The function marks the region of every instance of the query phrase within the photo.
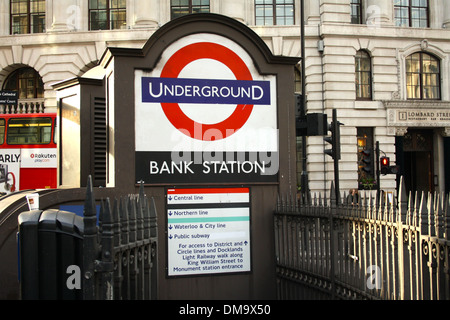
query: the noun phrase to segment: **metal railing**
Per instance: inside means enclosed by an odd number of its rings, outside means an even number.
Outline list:
[[[139,194],[124,196],[111,202],[109,198],[102,199],[97,207],[92,186],[92,177],[89,178],[85,201],[83,216],[81,217],[71,212],[61,211],[56,209],[27,211],[19,215],[19,231],[20,291],[22,299],[70,299],[99,300],[140,300],[157,298],[157,229],[156,208],[154,199],[147,199],[142,184]]]
[[[130,195],[114,201],[113,208],[108,199],[101,205],[99,227],[96,226],[95,203],[87,197],[85,208],[85,227],[83,247],[84,251],[84,299],[119,300],[125,299],[136,300],[143,300],[156,299],[157,295],[157,232],[156,209],[153,197],[150,203],[144,193],[142,184],[139,195]]]
[[[330,191],[331,199],[318,195],[303,202],[303,197],[296,198],[286,197],[280,199],[274,216],[277,268],[278,298],[283,299],[326,299],[445,300],[450,299],[450,276],[449,272],[450,252],[450,215],[448,195],[426,193],[406,195],[403,178],[398,197],[363,195],[357,199],[344,196],[341,201],[336,201],[333,183]]]

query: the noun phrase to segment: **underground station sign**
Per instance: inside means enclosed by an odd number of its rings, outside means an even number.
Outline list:
[[[179,276],[222,273],[247,272],[251,270],[250,247],[250,203],[249,188],[168,188],[167,193],[167,245],[168,251],[167,276]]]
[[[220,36],[206,33],[190,35],[177,40],[165,49],[156,67],[150,70],[135,70],[135,93],[136,181],[143,181],[147,184],[179,184],[277,182],[279,167],[276,92],[276,78],[272,75],[260,75],[247,51],[230,39]]]

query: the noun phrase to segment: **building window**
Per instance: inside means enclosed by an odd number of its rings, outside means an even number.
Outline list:
[[[354,24],[362,24],[362,9],[361,0],[351,0],[351,23]]]
[[[355,59],[355,73],[356,95],[357,100],[372,100],[372,80],[371,63],[371,59],[368,53],[363,50],[357,52]]]
[[[89,30],[102,30],[125,29],[126,27],[126,0],[89,0]]]
[[[255,21],[256,25],[294,25],[294,0],[255,0]]]
[[[376,189],[376,181],[374,171],[374,137],[373,133],[374,131],[372,127],[358,127],[357,130],[357,137],[358,159],[358,188],[366,190],[372,190]]]
[[[175,19],[175,18],[189,14],[196,13],[210,13],[210,0],[171,0],[171,19]]]
[[[406,79],[407,97],[408,99],[431,100],[440,100],[440,63],[437,58],[427,53],[419,52],[411,55],[406,58]]]
[[[427,28],[429,25],[429,7],[428,0],[394,0],[394,17],[396,26],[405,27],[410,27]]]
[[[19,99],[27,99],[44,98],[44,88],[42,80],[38,73],[32,68],[22,68],[15,71],[9,75],[4,84],[3,88],[4,90],[19,91]]]
[[[20,34],[37,33],[41,33],[45,32],[45,0],[10,0],[10,28],[11,34]]]

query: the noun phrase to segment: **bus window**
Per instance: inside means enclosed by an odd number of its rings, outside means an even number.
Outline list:
[[[7,143],[12,145],[27,144],[48,144],[51,142],[52,126],[52,118],[13,118],[8,121]]]
[[[1,146],[4,142],[5,138],[5,119],[0,119],[0,144]]]

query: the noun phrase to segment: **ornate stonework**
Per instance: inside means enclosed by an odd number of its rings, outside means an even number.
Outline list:
[[[413,127],[446,128],[445,131],[450,127],[450,102],[440,101],[385,101],[384,104],[387,111],[387,127],[395,127],[396,135],[404,135],[406,128]]]

